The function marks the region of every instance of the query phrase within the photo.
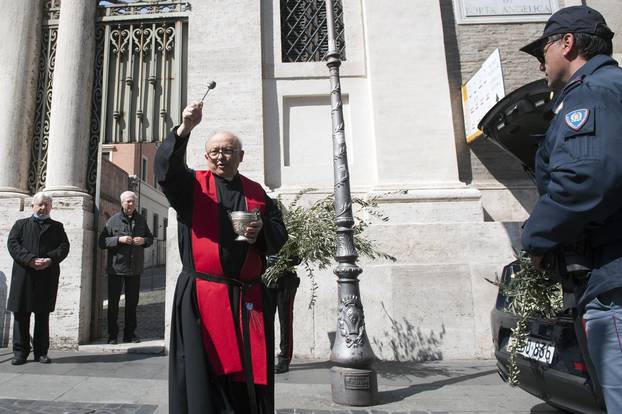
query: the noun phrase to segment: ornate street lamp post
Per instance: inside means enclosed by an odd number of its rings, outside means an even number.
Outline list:
[[[353,219],[346,145],[345,139],[339,69],[341,62],[335,39],[335,26],[332,0],[325,0],[328,42],[327,65],[329,69],[331,89],[331,107],[334,171],[335,202],[337,233],[337,249],[335,257],[337,264],[334,271],[338,278],[338,305],[339,311],[336,336],[331,352],[330,360],[336,364],[331,370],[331,387],[333,401],[340,404],[361,406],[372,405],[377,398],[377,380],[376,373],[371,366],[374,359],[374,355],[369,343],[365,328],[363,308],[360,296],[358,276],[363,270],[356,264],[357,255],[353,238]]]

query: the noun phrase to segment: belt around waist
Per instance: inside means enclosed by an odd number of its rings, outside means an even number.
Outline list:
[[[597,297],[600,302],[604,305],[608,306],[612,304],[616,304],[617,305],[622,306],[622,287],[618,288],[615,288],[598,295]]]
[[[200,272],[184,267],[183,272],[187,273],[195,277],[212,282],[227,284],[235,286],[242,288],[246,288],[262,282],[261,276],[253,279],[246,280],[242,280],[229,277],[225,276],[217,276],[205,273]]]

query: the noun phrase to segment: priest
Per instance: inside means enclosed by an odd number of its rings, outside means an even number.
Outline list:
[[[217,132],[208,138],[205,149],[208,170],[193,170],[187,167],[184,160],[191,131],[201,122],[203,102],[192,102],[182,112],[183,124],[173,129],[157,151],[155,165],[156,177],[171,205],[177,211],[179,248],[183,269],[177,280],[172,309],[169,372],[169,411],[180,414],[233,413],[272,414],[274,410],[274,343],[272,306],[261,281],[266,255],[276,254],[288,238],[280,211],[259,184],[238,173],[238,168],[245,155],[240,138],[229,132]],[[233,211],[259,211],[259,218],[246,227],[244,234],[247,241],[237,241],[228,213]]]

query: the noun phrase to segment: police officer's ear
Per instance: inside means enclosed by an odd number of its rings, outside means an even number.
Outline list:
[[[576,46],[576,39],[573,33],[566,33],[559,41],[559,45],[562,54],[567,60],[572,61],[578,56],[578,52]]]

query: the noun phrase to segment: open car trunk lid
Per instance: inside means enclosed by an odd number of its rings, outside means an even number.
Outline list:
[[[552,104],[552,94],[544,78],[527,84],[515,90],[495,104],[482,119],[478,126],[485,136],[520,162],[527,171],[533,176],[535,169],[535,156],[538,146],[538,141],[535,136],[545,134],[553,115]]]

